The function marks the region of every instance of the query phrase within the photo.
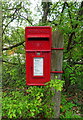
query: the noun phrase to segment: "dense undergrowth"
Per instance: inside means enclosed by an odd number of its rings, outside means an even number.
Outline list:
[[[52,90],[51,89],[52,85],[55,89],[57,85],[57,90],[61,90],[63,85],[64,81],[61,81],[55,78],[56,82],[54,82],[51,80],[50,84],[46,86],[39,86],[41,87],[36,86],[32,86],[27,88],[28,87],[22,88],[24,87],[16,88],[9,88],[9,87],[4,90],[3,91],[3,100],[2,113],[3,119],[18,119],[22,120],[27,119],[46,119],[52,118],[53,114],[53,108],[52,108],[54,103],[52,101],[52,97],[54,94]],[[80,99],[82,92],[78,90],[77,92],[77,90],[70,93],[70,91],[66,93],[63,88],[61,99],[60,112],[60,119],[62,120],[66,118],[82,118],[81,114],[82,110],[81,112],[82,99]]]
[[[46,86],[31,86],[27,88],[14,88],[16,89],[8,88],[4,90],[6,91],[3,91],[3,101],[2,114],[3,118],[17,119],[20,118],[24,119],[27,118],[41,118],[42,115],[43,117],[44,118],[51,118],[53,115],[53,110],[52,105],[53,107],[52,97],[54,94],[52,90],[51,89],[52,87],[56,89],[58,92],[58,90],[61,91],[63,86],[64,81],[58,80],[56,77],[55,80],[50,80],[52,81],[48,82],[48,85]]]

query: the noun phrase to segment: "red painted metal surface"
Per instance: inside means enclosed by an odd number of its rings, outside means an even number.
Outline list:
[[[26,47],[26,84],[29,85],[37,85],[35,86],[39,85],[37,86],[45,85],[46,82],[50,81],[50,74],[51,58],[51,53],[52,37],[52,32],[51,27],[47,26],[36,26],[38,27],[33,26],[35,27],[26,27],[25,30],[26,45],[25,49]]]

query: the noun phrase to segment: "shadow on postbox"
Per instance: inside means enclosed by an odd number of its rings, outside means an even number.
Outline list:
[[[42,86],[45,85],[46,82],[50,81],[50,75],[51,59],[51,53],[52,37],[52,32],[51,27],[47,26],[36,26],[32,27],[33,26],[29,27],[26,27],[25,30],[26,46],[26,85]]]

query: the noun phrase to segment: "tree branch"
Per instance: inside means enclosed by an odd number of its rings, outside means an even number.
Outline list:
[[[23,44],[25,41],[21,41],[23,42],[18,43],[15,45],[11,46],[7,48],[3,48],[2,50],[4,51],[5,50],[9,50],[15,47],[17,47]]]
[[[17,15],[15,18],[15,15],[17,12],[18,11],[22,8],[21,7],[17,9],[16,7],[16,10],[14,12],[12,16],[13,18],[6,24],[4,30],[3,28],[3,33],[1,34],[4,34],[4,32],[8,26],[13,20],[17,18]]]
[[[63,13],[65,8],[66,3],[65,1],[61,12],[62,13]],[[62,14],[60,20],[59,24],[60,26],[62,19]]]
[[[76,64],[78,64],[83,65],[83,62],[70,62],[75,65]]]
[[[74,34],[75,36],[75,32],[72,32],[69,37],[67,48],[67,53],[70,49],[70,47]]]
[[[47,17],[50,11],[50,5],[53,3],[49,2],[42,2],[43,12],[44,12],[42,18],[42,23],[46,23],[47,21]]]
[[[69,51],[71,47],[69,46],[71,46],[71,42],[72,42],[74,35],[75,37],[75,32],[72,32],[69,37],[67,48],[67,53]],[[68,11],[71,22],[72,29],[76,29],[78,26],[77,22],[75,25],[73,25],[72,20],[72,19],[69,9]],[[66,1],[66,5],[68,6],[68,9],[70,7]],[[79,10],[82,6],[83,8],[82,2],[81,5],[79,8]],[[77,21],[78,19],[78,15],[76,19]],[[79,12],[78,10],[78,14],[79,16]]]
[[[21,17],[22,17],[26,20],[32,25],[33,25],[31,21],[27,18],[21,15]]]

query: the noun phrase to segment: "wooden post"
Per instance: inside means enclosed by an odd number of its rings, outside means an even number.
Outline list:
[[[51,69],[52,67],[52,71],[62,71],[62,66],[63,54],[63,50],[53,50],[52,53],[52,64],[51,62],[52,66]],[[54,118],[59,118],[60,114],[60,107],[61,93],[59,90],[57,93],[56,89],[55,91],[53,87],[52,89],[54,92],[55,93],[52,99],[52,100],[54,104],[54,108],[53,106],[54,110]],[[54,31],[53,34],[52,38],[53,36],[52,41],[52,47],[55,48],[63,48],[63,42],[64,44],[63,39],[63,33],[62,35],[61,31]],[[51,77],[53,80],[56,75],[58,79],[61,79],[62,75],[60,74],[52,74]]]

